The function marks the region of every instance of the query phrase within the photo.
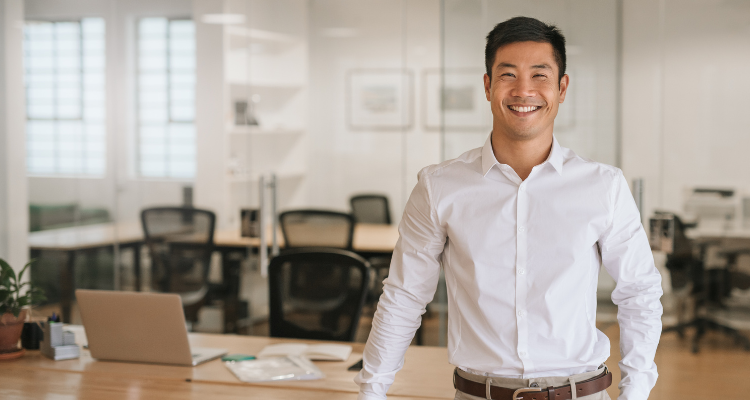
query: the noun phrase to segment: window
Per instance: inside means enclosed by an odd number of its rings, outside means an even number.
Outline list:
[[[191,179],[195,176],[195,129],[194,125],[195,105],[195,37],[193,21],[162,18],[143,18],[138,23],[138,152],[137,165],[140,177]]]
[[[24,31],[24,44],[27,126],[27,168],[30,175],[104,176],[106,169],[105,89],[105,29],[104,20],[100,18],[89,18],[76,21],[53,22],[27,21]]]

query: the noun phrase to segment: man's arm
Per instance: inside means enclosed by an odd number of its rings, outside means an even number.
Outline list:
[[[619,364],[621,370],[620,393],[619,400],[646,400],[657,379],[658,374],[654,359],[662,328],[661,320],[662,306],[659,300],[662,294],[661,277],[654,265],[653,256],[634,201],[622,172],[619,169],[612,192],[613,213],[610,227],[600,239],[602,261],[604,266],[617,283],[612,295],[612,300],[618,307],[618,320],[620,327],[620,346],[622,359]]]
[[[402,368],[405,353],[413,337],[421,322],[421,316],[425,311],[426,304],[433,298],[439,278],[440,258],[443,251],[446,236],[443,228],[439,225],[433,205],[429,177],[423,169],[419,175],[419,180],[408,201],[399,227],[400,237],[394,250],[388,277],[384,283],[383,293],[380,298],[370,334],[364,351],[363,368],[355,380],[360,386],[359,399],[385,399],[387,390],[393,382],[396,372]]]

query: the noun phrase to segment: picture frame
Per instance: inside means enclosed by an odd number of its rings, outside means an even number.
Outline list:
[[[449,69],[445,70],[437,69],[428,69],[423,72],[423,123],[426,130],[437,131],[443,129],[447,131],[479,131],[490,130],[492,123],[490,106],[485,96],[483,78],[484,70],[476,68],[466,68],[464,69]]]
[[[408,129],[412,126],[413,80],[411,71],[396,68],[392,69],[362,69],[350,70],[347,75],[347,117],[348,125],[351,130],[401,130]]]

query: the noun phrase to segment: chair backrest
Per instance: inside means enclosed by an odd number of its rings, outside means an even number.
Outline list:
[[[270,336],[277,337],[322,340],[349,341],[355,340],[363,305],[368,291],[370,276],[369,262],[351,251],[339,249],[307,248],[285,250],[271,260],[268,270],[269,276],[270,318]]]
[[[391,224],[391,219],[390,215],[388,198],[384,195],[368,194],[352,196],[350,202],[353,215],[357,223],[387,224]]]
[[[285,243],[285,247],[289,248],[300,247],[317,247],[351,249],[353,241],[354,219],[350,214],[332,211],[305,209],[303,210],[293,210],[284,212],[279,215],[279,220]]]
[[[208,276],[213,245],[215,222],[215,214],[211,211],[192,208],[174,207],[156,207],[142,210],[141,219],[145,240],[151,259],[151,291],[180,294],[185,305],[192,303],[191,298],[202,298],[208,290]]]
[[[271,337],[324,340],[352,341],[356,339],[357,329],[370,282],[370,266],[367,260],[348,250],[316,248],[285,249],[272,260],[268,267]]]

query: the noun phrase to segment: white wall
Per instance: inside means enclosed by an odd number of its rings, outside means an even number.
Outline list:
[[[655,208],[683,211],[684,189],[691,186],[734,187],[746,190],[750,187],[750,159],[747,155],[750,148],[750,124],[745,111],[750,105],[747,94],[750,90],[750,75],[746,72],[750,59],[750,1],[725,1],[630,0],[624,2],[623,81],[623,169],[628,177],[645,177],[647,216]]]
[[[121,221],[137,219],[141,208],[153,205],[173,205],[182,203],[182,186],[193,184],[189,181],[159,180],[138,179],[135,174],[134,150],[135,124],[134,110],[135,78],[135,25],[138,18],[151,16],[188,17],[192,16],[192,0],[26,0],[26,19],[36,19],[53,20],[69,18],[96,17],[104,18],[106,27],[106,62],[107,78],[106,82],[107,116],[107,174],[101,178],[29,177],[28,181],[29,193],[28,202],[39,204],[79,203],[83,207],[108,208],[111,216]]]
[[[349,210],[348,199],[352,194],[366,192],[385,193],[391,201],[392,218],[398,223],[406,200],[416,182],[416,174],[423,167],[440,161],[440,133],[425,131],[421,115],[422,71],[440,67],[440,2],[436,0],[391,0],[385,1],[311,0],[309,40],[310,48],[310,106],[309,203],[315,207],[343,210]],[[347,74],[354,69],[405,69],[413,73],[413,105],[412,126],[403,130],[380,131],[351,129],[347,122]]]
[[[28,230],[28,213],[26,189],[25,146],[25,97],[23,88],[22,45],[24,7],[22,0],[5,0],[0,3],[0,257],[9,262],[12,267],[20,269],[28,260],[27,234]]]

